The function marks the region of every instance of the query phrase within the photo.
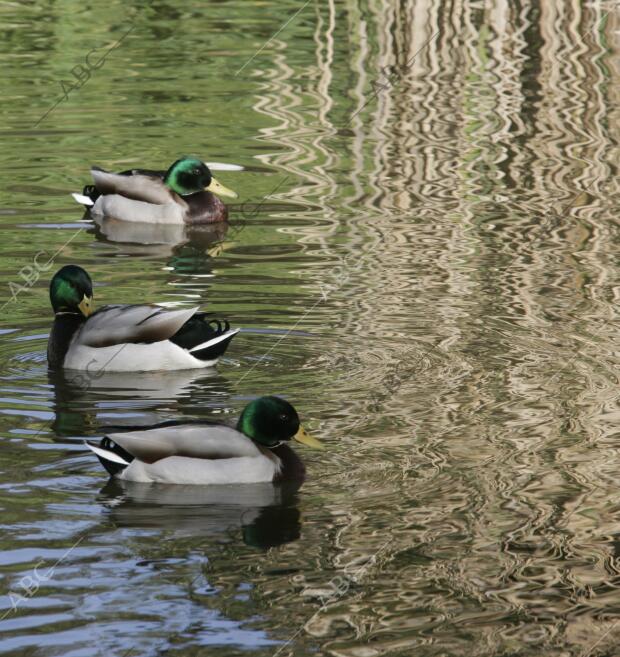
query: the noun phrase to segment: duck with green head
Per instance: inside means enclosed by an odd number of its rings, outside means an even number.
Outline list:
[[[180,424],[169,423],[148,429],[107,435],[99,443],[87,441],[87,445],[98,457],[108,473],[122,480],[146,483],[188,484],[199,485],[271,482],[304,477],[305,469],[303,464],[288,444],[292,439],[315,448],[322,448],[322,443],[305,432],[301,425],[297,411],[288,401],[275,396],[265,396],[250,402],[243,411],[235,428],[223,424],[205,423]]]
[[[237,198],[237,194],[220,183],[214,178],[208,166],[198,158],[185,156],[177,160],[165,171],[133,169],[117,173],[108,172],[98,167],[90,167],[94,185],[84,187],[83,194],[72,194],[77,201],[90,209],[91,214],[135,222],[175,224],[204,224],[225,221],[228,215],[227,208],[218,196]]]
[[[194,369],[214,366],[239,329],[230,330],[228,322],[210,319],[196,308],[170,310],[154,305],[107,305],[94,311],[92,282],[87,272],[78,265],[63,266],[50,281],[50,299],[55,315],[54,323],[49,337],[47,354],[49,367],[86,370],[93,379],[103,372]]]

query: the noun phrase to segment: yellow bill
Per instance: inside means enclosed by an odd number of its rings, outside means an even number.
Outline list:
[[[237,198],[238,194],[232,190],[226,187],[214,178],[212,178],[210,184],[205,189],[219,196],[223,196],[233,198]]]
[[[94,310],[93,298],[88,296],[84,295],[82,301],[77,305],[83,315],[88,318],[93,312]]]
[[[317,439],[311,436],[306,432],[304,428],[300,426],[298,431],[293,438],[297,441],[307,446],[319,449],[324,449],[325,445]]]

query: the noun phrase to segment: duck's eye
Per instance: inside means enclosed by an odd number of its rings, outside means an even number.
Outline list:
[[[287,421],[288,419],[288,415],[284,413],[279,415],[279,419],[283,421]]]
[[[200,175],[200,169],[196,168],[193,170],[193,174],[196,175]]]

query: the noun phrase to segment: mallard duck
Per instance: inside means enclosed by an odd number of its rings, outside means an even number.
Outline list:
[[[91,213],[126,221],[156,223],[183,224],[200,224],[226,221],[228,214],[227,208],[217,196],[228,196],[236,199],[237,194],[220,183],[213,177],[209,168],[203,161],[193,157],[184,157],[174,162],[165,172],[141,169],[133,169],[114,174],[94,166],[90,169],[95,185],[86,186],[81,194],[72,194],[77,202],[90,208]]]
[[[94,379],[106,372],[128,372],[201,368],[213,366],[224,352],[239,329],[231,330],[227,321],[208,320],[205,313],[197,312],[198,308],[169,310],[153,305],[107,305],[93,312],[93,291],[91,278],[84,269],[75,265],[68,265],[61,268],[53,277],[50,284],[50,297],[55,316],[48,343],[47,358],[50,367],[84,370]]]
[[[165,424],[155,428],[106,435],[99,443],[86,441],[89,448],[96,454],[108,473],[122,480],[145,483],[192,484],[198,485],[272,482],[303,477],[305,469],[300,459],[286,443],[293,439],[313,448],[323,448],[322,443],[305,432],[301,426],[297,412],[291,404],[275,395],[252,400],[244,409],[235,428],[220,424],[197,423],[187,424]]]

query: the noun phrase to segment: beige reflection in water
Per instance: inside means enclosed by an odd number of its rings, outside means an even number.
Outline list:
[[[586,652],[610,627],[604,616],[614,598],[616,508],[613,437],[618,421],[614,315],[618,293],[611,227],[617,205],[618,17],[610,3],[417,2],[330,0],[315,7],[314,65],[302,66],[283,36],[255,107],[274,121],[263,137],[283,147],[263,160],[293,177],[292,187],[280,194],[308,198],[307,224],[295,228],[312,257],[325,263],[307,283],[317,296],[337,263],[365,262],[351,275],[332,280],[331,294],[313,313],[335,327],[333,343],[327,333],[322,350],[351,359],[354,376],[335,378],[334,387],[367,385],[369,394],[382,384],[385,369],[417,341],[425,358],[382,402],[387,425],[358,429],[365,403],[352,401],[350,416],[330,423],[329,431],[342,436],[342,465],[351,472],[332,497],[335,532],[333,568],[345,573],[372,557],[389,531],[395,538],[388,558],[345,605],[336,599],[304,628],[328,643],[329,654],[370,656],[432,644],[458,654],[481,655],[543,644],[551,655],[558,645]],[[337,42],[338,20],[346,23],[348,39]],[[296,582],[309,593],[322,582]],[[348,639],[335,638],[341,625],[349,626]],[[316,361],[329,369],[330,361],[317,354]]]

